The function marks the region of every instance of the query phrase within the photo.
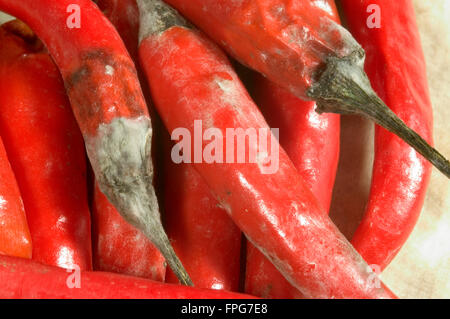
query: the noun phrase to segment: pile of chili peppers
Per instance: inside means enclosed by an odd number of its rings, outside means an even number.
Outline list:
[[[0,32],[0,298],[398,298],[381,281],[372,268],[383,269],[392,261],[413,230],[423,205],[432,165],[450,178],[450,164],[432,145],[432,110],[427,85],[425,64],[411,0],[340,0],[341,17],[333,0],[165,0],[0,0],[0,9],[18,19],[1,25]],[[370,195],[365,213],[352,239],[347,240],[328,216],[340,151],[340,114],[360,114],[376,122],[375,153]],[[230,128],[246,133],[243,145],[228,140]],[[369,26],[369,5],[379,10],[380,26]],[[80,272],[81,287],[70,287],[67,271]],[[223,150],[227,160],[219,160]]]

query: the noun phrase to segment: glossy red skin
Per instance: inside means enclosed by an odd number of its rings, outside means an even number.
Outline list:
[[[211,192],[204,180],[190,164],[175,164],[170,157],[170,151],[173,144],[167,140],[164,183],[165,187],[165,227],[172,245],[187,271],[196,287],[237,291],[239,287],[240,270],[241,233]],[[175,283],[179,282],[170,269],[167,275],[166,282]]]
[[[1,37],[2,45],[0,52],[0,95],[2,99],[0,103],[0,132],[21,192],[33,243],[33,259],[49,265],[71,268],[77,266],[83,269],[92,269],[91,257],[90,214],[87,197],[86,168],[86,156],[83,140],[68,101],[60,74],[48,53],[34,52],[28,48],[26,43],[14,35]],[[1,58],[6,50],[9,58]],[[18,51],[16,56],[11,56],[11,51]]]
[[[0,137],[0,255],[6,255],[27,258],[31,258],[32,252],[32,245],[31,238],[22,200],[15,176],[10,164],[2,141]],[[0,77],[2,77],[1,72]]]
[[[166,269],[165,260],[159,251],[144,234],[126,222],[115,208],[101,191],[97,185],[94,191],[94,199],[92,217],[93,229],[93,258],[94,270],[112,272],[139,277],[151,279],[157,281],[164,281]]]
[[[342,5],[348,21],[349,30],[366,51],[367,56],[366,71],[376,92],[404,122],[432,145],[433,141],[432,134],[433,121],[432,114],[432,107],[429,96],[425,63],[412,1],[408,0],[392,1],[355,1],[343,0]],[[423,206],[431,171],[431,165],[419,154],[393,134],[377,126],[375,138],[375,155],[370,195],[365,215],[352,239],[353,245],[368,263],[376,265],[382,270],[391,262],[406,241],[415,226]],[[366,8],[371,4],[377,4],[381,10],[381,28],[368,29],[366,20],[370,16]]]
[[[283,0],[242,0],[238,1],[222,0],[163,0],[178,10],[193,23],[206,33],[219,45],[240,62],[263,74],[269,79],[299,97],[308,100],[307,91],[314,82],[315,73],[323,67],[329,55],[344,56],[350,54],[347,44],[343,39],[340,32],[336,30],[328,18],[334,9],[325,0],[313,1]],[[324,14],[324,7],[328,7],[329,14]]]
[[[21,1],[11,0],[0,0],[0,10],[10,14],[24,21],[39,37],[43,41],[62,74],[67,92],[75,115],[84,137],[95,136],[100,124],[107,124],[117,117],[134,118],[141,116],[148,116],[148,111],[137,77],[135,67],[119,35],[114,27],[91,0],[25,0]],[[72,12],[66,12],[70,5],[78,5],[81,13],[81,28],[68,28],[67,21]],[[114,74],[110,76],[105,75],[105,65],[111,65],[114,69]]]
[[[279,169],[275,174],[263,175],[257,163],[212,164],[200,163],[192,164],[206,182],[220,204],[250,241],[264,252],[281,273],[308,298],[390,298],[389,291],[368,284],[369,277],[373,276],[362,259],[333,224],[309,189],[284,151],[280,148]],[[236,75],[224,54],[205,37],[196,32],[180,27],[173,27],[158,35],[146,37],[140,45],[140,60],[148,78],[154,102],[169,132],[181,127],[193,132],[194,120],[202,120],[204,129],[216,127],[224,133],[226,128],[268,128],[267,124]],[[224,90],[221,86],[225,85],[228,89]]]
[[[281,87],[258,74],[255,80],[253,95],[258,106],[271,127],[280,129],[280,144],[286,152],[301,176],[316,197],[326,213],[329,209],[339,157],[340,116],[335,114],[319,114],[315,111],[316,103],[299,99]],[[250,242],[247,246],[245,292],[265,298],[278,298],[282,299],[303,298],[302,294],[285,280],[278,271]],[[314,2],[318,9],[330,8],[330,13],[324,9],[323,13],[339,23],[339,17],[333,0]]]
[[[248,295],[228,292],[194,288],[185,286],[166,284],[140,278],[104,272],[83,271],[79,273],[80,288],[69,288],[67,283],[74,284],[76,274],[68,272],[61,268],[49,266],[33,261],[15,257],[0,256],[0,280],[2,284],[0,288],[0,298],[5,299],[123,299],[247,299],[256,298]]]

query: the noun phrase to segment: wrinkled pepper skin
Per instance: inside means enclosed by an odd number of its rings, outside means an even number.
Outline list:
[[[365,50],[367,56],[366,71],[376,92],[405,123],[427,140],[431,145],[433,142],[432,132],[433,124],[432,111],[427,82],[426,67],[415,17],[414,7],[411,0],[390,1],[368,0],[355,1],[342,0],[342,8],[348,22],[348,28]],[[375,154],[370,195],[365,215],[352,239],[352,244],[369,264],[377,265],[381,271],[391,262],[406,241],[415,226],[423,206],[431,171],[431,165],[425,159],[397,137],[383,128],[377,126],[375,133]],[[378,5],[380,14],[381,28],[368,28],[367,21],[372,12],[368,12],[369,5]]]
[[[327,56],[331,54],[339,56],[344,56],[350,53],[349,49],[342,40],[343,36],[340,30],[335,29],[335,23],[331,24],[329,16],[333,14],[333,7],[327,1],[267,0],[244,0],[240,1],[220,0],[165,0],[206,33],[240,62],[265,75],[271,80],[300,98],[310,100],[306,92],[313,82],[315,74],[323,65]],[[324,9],[329,12],[324,14]]]
[[[191,165],[183,163],[175,164],[170,156],[172,143],[167,140],[165,153],[166,155],[164,180],[165,190],[165,227],[175,251],[186,268],[196,287],[214,289],[220,289],[238,292],[240,276],[241,233],[211,192],[204,180]],[[173,283],[179,282],[172,272],[168,271],[166,282]]]
[[[256,163],[192,163],[206,182],[220,204],[250,241],[264,253],[284,276],[308,298],[390,298],[390,292],[369,283],[374,274],[334,225],[300,176],[285,152],[280,149],[278,170],[273,174],[261,174],[268,155],[261,152]],[[201,120],[204,129],[216,127],[224,137],[226,128],[260,128],[269,129],[268,125],[238,78],[226,57],[219,48],[199,33],[183,27],[169,25],[166,29],[149,32],[142,39],[139,50],[140,60],[148,79],[154,102],[169,132],[179,128],[185,128],[193,134],[195,120]],[[277,145],[276,138],[270,140]],[[227,142],[221,138],[223,145]]]
[[[286,152],[296,168],[321,205],[325,212],[329,210],[339,157],[340,116],[335,114],[318,114],[315,110],[317,106],[315,102],[301,100],[268,79],[258,74],[255,78],[255,82],[252,95],[271,128],[280,128],[280,144]],[[250,242],[247,246],[247,253],[245,291],[250,294],[266,298],[278,298],[283,299],[302,298],[303,296],[283,278],[276,269]],[[318,9],[323,9],[323,14],[339,23],[339,18],[334,0],[327,0],[310,3]]]
[[[94,270],[99,271],[113,272],[132,276],[145,278],[157,281],[164,281],[166,270],[165,259],[154,245],[147,239],[143,233],[127,223],[96,185],[94,192],[94,199],[92,217],[92,226],[93,262]]]
[[[37,262],[16,257],[0,256],[0,280],[2,284],[0,288],[0,298],[5,299],[121,299],[250,299],[255,298],[248,295],[222,291],[209,290],[162,283],[145,279],[104,272],[83,271],[77,274],[68,272],[61,268],[44,265]]]
[[[0,255],[6,255],[27,258],[31,258],[32,254],[32,245],[31,238],[22,200],[15,176],[10,164],[2,141],[0,137]]]
[[[0,58],[0,94],[2,98],[0,104],[0,132],[21,192],[33,243],[33,259],[46,264],[68,268],[92,269],[91,257],[90,214],[87,197],[86,168],[86,156],[82,137],[70,107],[59,71],[48,54],[40,51],[34,53],[24,40],[13,34],[3,34],[1,39]],[[18,55],[10,55],[13,50]]]

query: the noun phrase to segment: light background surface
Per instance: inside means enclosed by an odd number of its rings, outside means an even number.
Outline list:
[[[383,281],[401,298],[450,298],[450,181],[435,169],[433,169],[430,185],[422,214],[410,238],[395,259],[382,274]],[[415,8],[424,51],[426,57],[430,90],[434,111],[435,122],[434,133],[436,147],[447,157],[450,157],[450,139],[449,135],[450,119],[450,0],[414,0]],[[360,119],[346,118],[343,123],[350,135],[354,129],[365,133],[360,135],[360,147],[358,151],[370,151],[372,147],[371,143],[373,131],[372,125]],[[363,165],[367,170],[365,174],[360,174],[361,180],[352,182],[354,188],[358,188],[359,193],[367,194],[370,180],[371,155],[365,157],[367,162]],[[0,12],[0,23],[7,19],[5,15]],[[355,201],[353,205],[357,206],[359,202]],[[352,230],[342,230],[346,233]],[[352,207],[356,211],[359,207]]]

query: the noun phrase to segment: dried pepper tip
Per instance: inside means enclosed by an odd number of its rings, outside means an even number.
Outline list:
[[[365,56],[365,51],[361,48],[350,55],[346,57],[328,57],[325,68],[314,85],[307,92],[309,97],[317,101],[317,113],[355,114],[364,116],[398,136],[411,146],[422,155],[446,176],[450,179],[450,162],[441,154],[426,142],[423,138],[410,128],[396,115],[389,108],[375,93],[366,74],[363,69]]]
[[[161,230],[161,232],[154,233],[150,236],[146,234],[147,238],[155,238],[156,236],[160,237],[159,243],[157,240],[152,241],[160,251],[165,258],[169,266],[178,279],[182,285],[190,286],[194,286],[192,281],[184,267],[175,252],[165,232]]]

